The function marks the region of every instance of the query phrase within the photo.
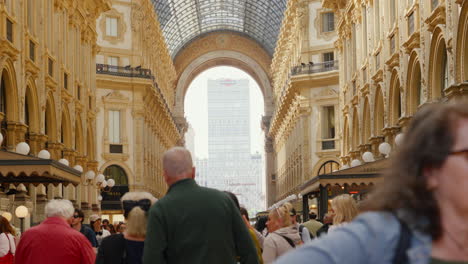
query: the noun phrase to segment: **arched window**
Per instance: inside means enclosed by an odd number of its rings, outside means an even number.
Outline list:
[[[106,179],[110,179],[110,178],[114,179],[116,187],[117,186],[128,185],[128,179],[126,174],[124,170],[120,166],[116,165],[111,165],[105,169],[103,174],[106,176]]]
[[[448,75],[449,77],[447,58],[447,54],[445,50],[442,54],[442,59],[441,78],[441,95],[444,96],[444,92],[447,87],[448,89]]]
[[[319,169],[318,174],[319,175],[329,174],[339,169],[339,163],[335,162],[337,161],[330,160],[328,162],[327,160],[324,164],[323,163]]]

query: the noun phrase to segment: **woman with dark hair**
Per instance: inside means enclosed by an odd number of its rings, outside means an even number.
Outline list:
[[[14,236],[16,235],[15,231],[6,218],[2,216],[0,216],[0,264],[13,264],[14,262],[14,256],[16,249],[15,240]]]
[[[362,207],[365,212],[348,224],[280,259],[277,264],[293,263],[297,264],[306,263],[350,263],[377,263],[381,264],[396,263],[424,264],[431,263],[468,263],[468,200],[465,195],[468,188],[468,103],[434,104],[425,106],[416,113],[405,135],[403,143],[392,157],[390,169],[384,175],[384,184],[379,185]]]

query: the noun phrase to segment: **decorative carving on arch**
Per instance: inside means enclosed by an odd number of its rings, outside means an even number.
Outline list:
[[[460,15],[457,37],[456,68],[457,69],[456,78],[456,82],[460,83],[463,82],[468,82],[468,1],[463,1],[463,3]]]
[[[361,140],[362,144],[366,144],[369,140],[371,136],[371,115],[370,117],[371,112],[369,100],[370,99],[366,96],[364,100],[364,103],[362,115],[362,126],[361,130],[362,136]]]
[[[29,125],[29,132],[32,133],[39,133],[40,131],[40,119],[41,121],[40,114],[40,109],[39,105],[38,98],[37,88],[33,79],[29,78],[27,82],[25,93],[25,104],[27,103],[28,108],[29,122],[28,127]]]
[[[382,89],[379,85],[376,90],[374,104],[374,109],[373,113],[374,117],[373,134],[374,136],[378,136],[382,135],[385,122],[384,98],[382,93]]]
[[[392,72],[391,81],[390,79],[389,101],[388,105],[389,107],[389,116],[388,125],[391,126],[396,126],[398,123],[399,119],[402,115],[401,91],[401,87],[400,82],[398,75],[398,71],[399,70],[395,69]]]
[[[18,92],[18,88],[17,84],[15,68],[11,59],[5,57],[0,58],[1,79],[4,83],[5,87],[5,94],[7,99],[6,108],[6,121],[19,121]]]
[[[345,156],[349,153],[350,145],[349,147],[350,142],[349,141],[349,131],[348,116],[345,116],[343,130],[343,149],[342,153],[344,157]]]
[[[333,169],[329,172],[329,168],[326,168],[326,173],[332,173],[335,168],[338,170],[340,166],[340,162],[338,158],[334,157],[325,157],[316,162],[316,163],[312,171],[312,177],[319,175],[319,174],[324,167],[328,167],[328,165],[332,165],[329,167]]]
[[[408,67],[407,79],[406,90],[406,114],[411,116],[415,113],[425,97],[423,88],[425,83],[422,82],[421,67],[419,60],[419,56],[417,52],[413,51],[410,56]]]
[[[352,122],[352,138],[351,147],[352,151],[357,151],[360,143],[359,134],[360,129],[359,128],[359,120],[357,108],[355,107],[353,111]]]
[[[83,130],[82,119],[80,114],[79,113],[76,117],[75,126],[75,149],[78,153],[79,156],[83,156],[85,153],[85,146],[83,138]]]
[[[135,178],[133,173],[127,164],[123,162],[114,160],[109,160],[100,167],[99,170],[100,173],[104,173],[105,169],[113,165],[119,166],[125,173],[127,177],[129,187],[130,185],[131,187],[134,183],[135,184],[134,178]]]
[[[252,76],[257,82],[264,96],[265,110],[265,115],[269,115],[273,112],[272,103],[271,81],[268,75],[256,61],[250,57],[237,51],[223,50],[217,50],[202,55],[192,60],[179,74],[178,82],[176,88],[176,97],[174,110],[176,117],[184,117],[184,100],[186,92],[190,84],[195,77],[202,72],[210,68],[218,66],[233,66],[246,72]]]
[[[70,114],[67,106],[63,104],[62,108],[62,112],[61,117],[62,117],[61,122],[61,141],[67,149],[73,149],[72,142],[72,127],[71,123]]]
[[[56,107],[54,99],[52,93],[48,93],[47,99],[46,99],[45,120],[44,135],[45,133],[48,137],[48,142],[57,142],[57,124]]]
[[[210,52],[222,50],[235,51],[254,59],[262,68],[265,73],[271,78],[270,70],[271,60],[272,59],[268,53],[257,43],[253,40],[249,38],[239,34],[231,32],[215,32],[200,37],[192,42],[181,50],[174,59],[174,65],[179,76],[186,68],[190,64],[199,57]]]
[[[444,85],[443,81],[441,77],[443,72],[448,65],[444,65],[444,62],[448,64],[448,59],[445,39],[443,31],[440,27],[436,27],[436,28],[432,37],[430,51],[429,68],[428,99],[432,100],[436,100],[440,98],[444,95],[443,93]]]

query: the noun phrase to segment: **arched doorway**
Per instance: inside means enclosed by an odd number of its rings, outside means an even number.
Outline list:
[[[101,203],[101,207],[103,218],[108,218],[110,221],[112,223],[124,220],[120,200],[123,195],[127,192],[129,192],[128,176],[124,169],[120,166],[114,164],[107,167],[106,168],[103,173],[105,176],[106,180],[110,179],[114,179],[116,185],[110,189],[101,192],[102,199]]]

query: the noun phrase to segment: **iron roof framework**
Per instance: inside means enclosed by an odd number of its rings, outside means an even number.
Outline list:
[[[288,0],[152,0],[156,12],[172,58],[186,45],[199,36],[210,32],[219,31],[233,31],[248,35],[255,40],[272,56],[274,52],[282,21]]]

